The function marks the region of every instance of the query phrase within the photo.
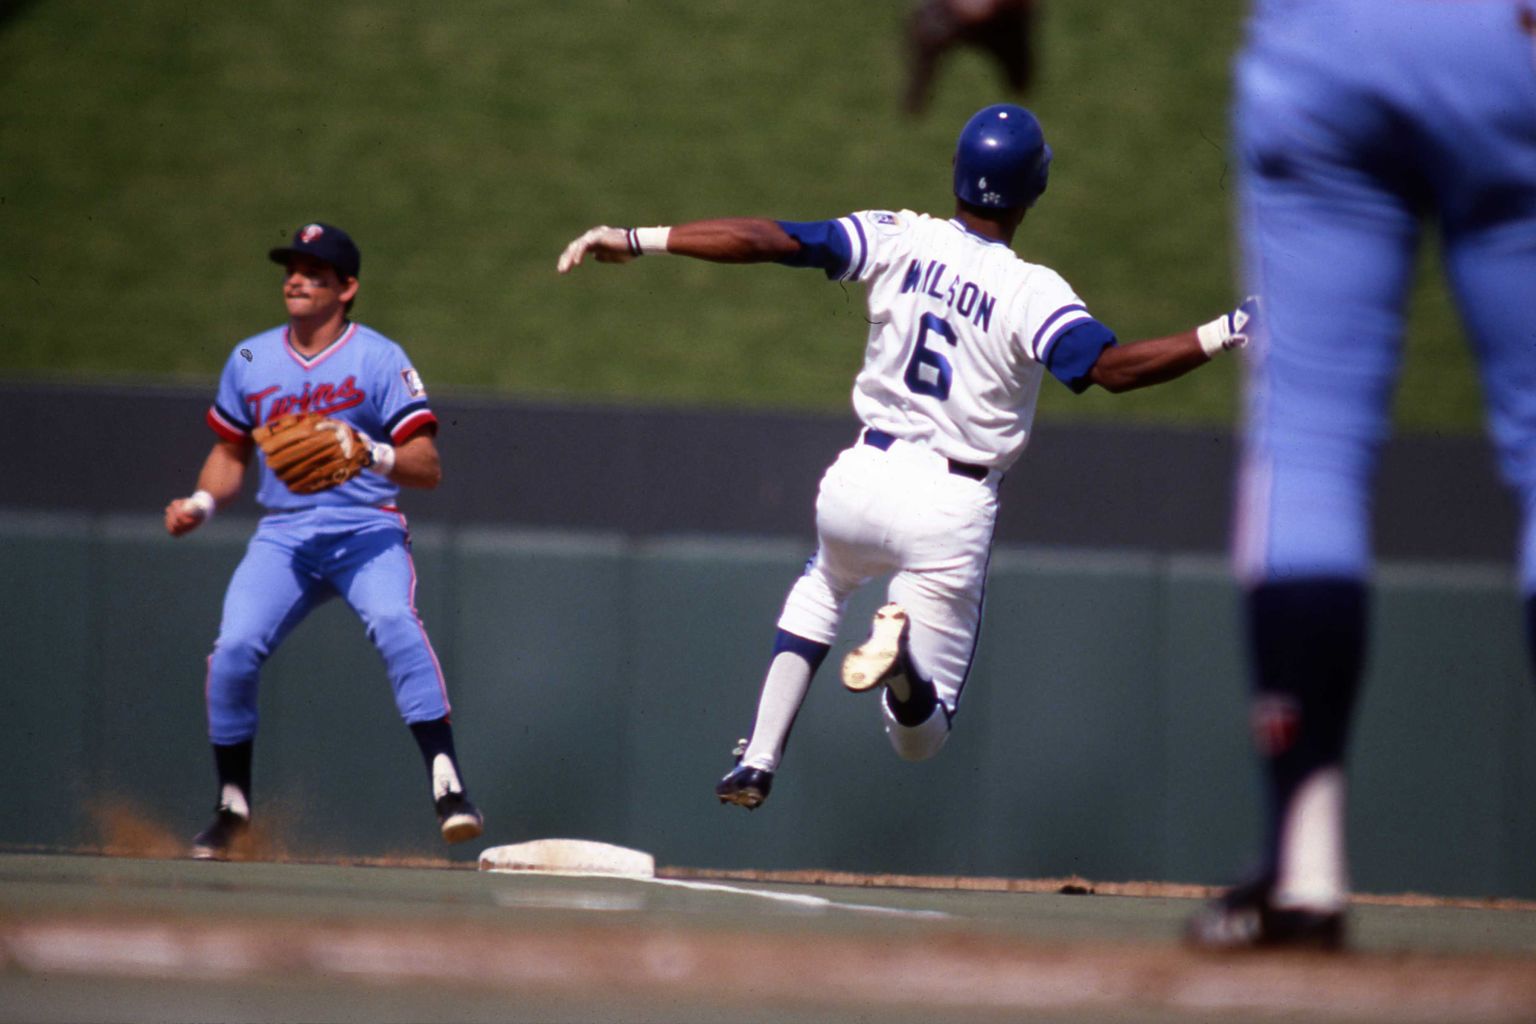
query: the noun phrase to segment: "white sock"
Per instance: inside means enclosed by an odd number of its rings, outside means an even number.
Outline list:
[[[432,782],[434,799],[439,799],[449,793],[462,792],[463,787],[453,761],[444,753],[439,753],[434,758],[432,764]]]
[[[219,809],[227,811],[249,821],[251,815],[247,799],[243,791],[236,785],[230,783],[224,785],[221,790],[219,805]]]
[[[1342,768],[1332,767],[1316,771],[1298,788],[1286,813],[1279,848],[1278,878],[1272,899],[1275,906],[1284,909],[1303,909],[1329,912],[1343,908],[1349,896],[1344,836],[1345,789]]]
[[[751,739],[742,760],[742,764],[768,771],[776,770],[791,726],[808,692],[812,676],[811,666],[804,657],[791,651],[782,651],[771,661],[764,683]]]

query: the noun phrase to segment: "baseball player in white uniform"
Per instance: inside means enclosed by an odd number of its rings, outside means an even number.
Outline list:
[[[999,103],[975,113],[959,135],[954,167],[955,212],[947,219],[909,211],[865,211],[815,223],[725,218],[654,228],[594,227],[569,244],[557,263],[562,274],[591,257],[618,264],[648,253],[669,253],[728,263],[769,262],[822,269],[829,279],[865,284],[870,325],[863,367],[855,380],[852,403],[864,429],[824,474],[817,502],[818,549],[785,601],[751,737],[736,749],[737,763],[715,788],[720,801],[754,809],[768,796],[790,730],[818,667],[836,639],[848,596],[871,579],[889,575],[888,603],[877,612],[870,638],[845,658],[842,682],[852,691],[882,688],[885,730],[898,755],[913,761],[931,758],[948,738],[975,651],[1001,478],[1028,443],[1040,383],[1047,372],[1078,393],[1094,384],[1116,393],[1173,379],[1246,342],[1253,302],[1182,334],[1121,346],[1057,272],[1019,258],[1009,246],[1028,209],[1045,189],[1051,153],[1036,117],[1022,107]]]

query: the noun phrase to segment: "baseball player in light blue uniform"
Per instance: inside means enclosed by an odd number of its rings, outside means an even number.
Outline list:
[[[1536,635],[1536,84],[1530,3],[1508,0],[1258,0],[1236,68],[1234,132],[1242,179],[1242,226],[1249,288],[1263,296],[1266,326],[1250,349],[1244,459],[1236,508],[1235,567],[1245,585],[1254,683],[1253,731],[1268,783],[1268,832],[1260,871],[1189,922],[1189,939],[1200,946],[1343,945],[1348,886],[1344,837],[1344,754],[1366,649],[1372,476],[1390,421],[1405,315],[1420,238],[1427,226],[1439,232],[1445,270],[1477,358],[1501,468],[1524,513],[1519,578]]]
[[[1094,385],[1118,392],[1171,380],[1246,342],[1247,307],[1173,336],[1122,346],[1057,272],[1019,258],[1009,247],[1029,208],[1045,190],[1051,154],[1035,116],[1021,107],[1000,103],[975,113],[960,133],[954,157],[954,215],[937,217],[911,211],[868,210],[826,221],[794,222],[741,218],[642,229],[592,228],[566,247],[557,268],[568,273],[589,254],[602,262],[625,262],[644,252],[671,253],[720,262],[770,262],[821,269],[829,279],[863,284],[869,325],[863,366],[853,385],[853,406],[865,427],[822,477],[817,506],[818,551],[785,601],[751,736],[739,750],[737,763],[715,788],[721,802],[754,809],[767,798],[792,725],[817,669],[837,637],[847,600],[858,587],[888,575],[888,602],[876,615],[869,640],[850,653],[841,668],[844,687],[856,692],[879,689],[884,727],[896,753],[911,761],[936,755],[948,737],[974,655],[1001,478],[1028,444],[1039,387],[1048,374],[1078,393]]]
[[[290,246],[272,250],[269,257],[284,266],[283,290],[290,322],[239,342],[229,356],[206,420],[217,437],[192,496],[172,501],[166,509],[166,528],[175,537],[190,531],[238,495],[252,453],[259,463],[258,501],[266,511],[227,589],[220,631],[208,661],[206,699],[219,791],[214,821],[194,839],[193,856],[221,859],[248,829],[251,816],[251,774],[260,667],[295,626],[321,602],[339,595],[355,610],[385,662],[399,712],[412,731],[426,762],[442,836],[451,843],[481,835],[483,819],[465,793],[455,753],[443,674],[413,602],[416,580],[406,520],[394,503],[400,486],[435,487],[440,479],[436,425],[421,378],[399,345],[348,316],[358,288],[360,253],[345,231],[315,222],[297,230]],[[250,437],[253,428],[294,412],[314,412],[354,427],[370,450],[370,467],[338,486],[312,493],[293,493],[269,468]]]

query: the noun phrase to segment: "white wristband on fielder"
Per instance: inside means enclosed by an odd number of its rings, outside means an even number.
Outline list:
[[[631,253],[635,255],[666,253],[671,228],[664,226],[659,227],[633,228],[627,230],[627,240]]]
[[[212,516],[216,508],[216,502],[212,495],[205,490],[199,489],[186,499],[187,504],[196,511],[200,519],[205,520]]]
[[[396,461],[396,449],[391,445],[381,442],[370,442],[371,463],[368,468],[376,474],[387,477],[393,469]]]

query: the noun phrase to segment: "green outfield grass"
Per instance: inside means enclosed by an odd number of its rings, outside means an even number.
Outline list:
[[[261,254],[309,218],[348,226],[365,251],[360,318],[406,343],[431,386],[517,395],[716,406],[842,409],[863,345],[860,297],[805,272],[656,260],[560,280],[553,261],[568,238],[594,223],[663,223],[730,213],[809,219],[875,206],[949,211],[948,158],[956,128],[976,106],[1000,98],[993,70],[974,55],[956,56],[942,74],[933,110],[919,122],[899,116],[901,2],[585,0],[562,4],[518,2],[189,5],[163,0],[106,6],[81,0],[0,5],[0,374],[212,381],[234,341],[280,319],[276,276]],[[1224,153],[1227,66],[1240,30],[1234,0],[1127,0],[1113,4],[1046,4],[1040,82],[1030,98],[1057,152],[1050,193],[1028,220],[1018,251],[1061,270],[1102,318],[1128,338],[1173,331],[1218,313],[1236,298],[1228,233],[1231,176]],[[1469,431],[1478,425],[1477,390],[1443,291],[1424,289],[1399,408],[1404,423],[1422,429]],[[1044,415],[1231,423],[1236,403],[1236,369],[1229,363],[1164,389],[1116,398],[1047,387]]]

